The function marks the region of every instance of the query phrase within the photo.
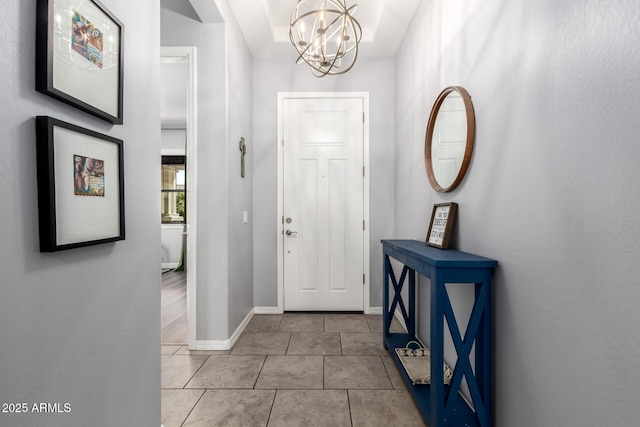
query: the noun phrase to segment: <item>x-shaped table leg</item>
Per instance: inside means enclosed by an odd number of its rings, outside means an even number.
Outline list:
[[[400,276],[400,282],[396,281],[396,276],[391,266],[391,262],[387,256],[385,259],[393,287],[394,294],[389,311],[390,320],[395,312],[397,306],[400,306],[400,310],[404,319],[405,325],[409,326],[409,325],[414,323],[409,321],[412,320],[407,313],[407,310],[402,299],[402,288],[408,272],[411,271],[410,279],[411,283],[411,292],[413,298],[413,293],[415,274],[410,268],[405,265],[402,270],[402,274]],[[412,303],[409,307],[413,307]]]
[[[485,311],[485,304],[484,291],[482,288],[473,308],[463,340],[451,304],[448,294],[444,291],[444,307],[445,317],[449,326],[451,335],[458,357],[454,370],[452,379],[448,390],[445,397],[445,411],[448,411],[447,404],[450,397],[456,396],[459,392],[463,376],[466,376],[474,407],[479,419],[482,420],[486,419],[486,411],[490,409],[487,408],[476,377],[471,366],[470,357],[472,347],[477,337]]]

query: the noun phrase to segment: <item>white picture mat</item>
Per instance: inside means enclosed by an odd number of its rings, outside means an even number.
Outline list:
[[[450,210],[450,206],[440,206],[435,209],[434,215],[433,222],[428,242],[439,245],[443,245],[444,237]]]
[[[118,25],[114,22],[90,1],[76,0],[52,0],[55,2],[53,27],[53,88],[71,96],[113,116],[118,116],[119,86],[119,59],[120,34]],[[92,23],[103,32],[103,68],[100,68],[73,50],[71,45],[72,29],[72,14],[74,9]]]
[[[119,181],[120,171],[119,145],[115,143],[60,127],[54,125],[53,130],[54,146],[53,150],[54,160],[55,201],[56,219],[56,245],[63,245],[116,237],[120,235],[120,185]],[[74,158],[75,154],[104,161],[104,197],[74,195]]]

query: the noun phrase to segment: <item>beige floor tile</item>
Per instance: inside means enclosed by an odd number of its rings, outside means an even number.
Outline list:
[[[341,355],[342,353],[341,349],[340,334],[338,333],[327,333],[317,332],[315,333],[292,333],[291,339],[287,353],[289,355]]]
[[[365,315],[365,319],[369,327],[371,332],[377,332],[382,333],[382,325],[383,321],[382,319],[382,315]]]
[[[286,314],[283,318],[278,330],[280,332],[324,332],[324,315],[306,314]]]
[[[290,341],[291,333],[273,332],[244,332],[235,345],[231,353],[232,354],[262,354],[266,355],[271,354],[285,355]]]
[[[189,416],[183,427],[263,427],[267,425],[271,408],[274,400],[275,390],[208,390]]]
[[[381,333],[354,333],[342,332],[340,334],[342,349],[342,353],[345,355],[381,355],[388,354],[383,345],[383,338]]]
[[[186,388],[245,388],[249,389],[253,388],[264,363],[265,356],[259,355],[222,355],[220,356],[210,356],[207,361],[187,385]]]
[[[289,427],[294,426],[317,427],[351,427],[351,420],[349,410],[347,390],[278,390],[276,396],[269,421],[268,427]]]
[[[282,315],[254,315],[253,317],[245,329],[245,332],[274,332],[278,331],[278,328],[283,317]]]
[[[383,322],[382,315],[364,315],[371,332],[375,332],[382,333],[383,329]],[[397,318],[393,317],[391,323],[390,332],[395,333],[403,333],[407,331],[403,328]]]
[[[390,426],[423,427],[427,427],[407,390],[348,390],[353,427],[386,427]]]
[[[391,389],[393,388],[383,364],[380,356],[325,356],[324,375],[324,389]]]
[[[338,314],[333,315],[326,315],[324,323],[324,332],[370,332],[370,330],[364,315]]]
[[[203,394],[204,390],[165,389],[164,389],[161,392],[161,419],[163,427],[180,427]]]
[[[384,365],[386,369],[394,389],[407,389],[406,385],[396,365],[389,354],[382,356],[382,360]]]
[[[180,345],[162,345],[161,348],[161,355],[171,355],[177,352],[181,347]]]
[[[323,356],[300,356],[292,355],[290,356],[267,356],[267,358],[255,386],[256,389],[323,389]]]
[[[162,388],[183,388],[191,378],[207,359],[208,356],[200,355],[196,356],[176,355],[163,355],[162,358],[161,381]]]

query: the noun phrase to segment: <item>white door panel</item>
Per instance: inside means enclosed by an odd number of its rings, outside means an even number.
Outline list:
[[[284,310],[363,310],[364,236],[363,226],[364,212],[363,146],[363,99],[341,99],[286,99],[284,103],[284,133],[283,210],[285,219],[283,239],[284,258]]]

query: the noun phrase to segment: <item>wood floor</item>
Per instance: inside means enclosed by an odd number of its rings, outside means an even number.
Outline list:
[[[162,344],[183,345],[188,345],[187,309],[186,298],[186,272],[169,271],[162,274],[161,310],[162,320]]]

